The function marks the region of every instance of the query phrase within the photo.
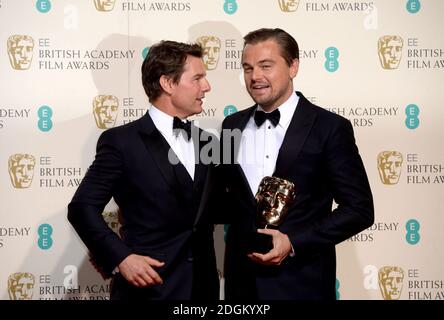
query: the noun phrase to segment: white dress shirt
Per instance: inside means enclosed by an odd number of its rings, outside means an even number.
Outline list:
[[[172,149],[186,169],[192,179],[194,180],[195,164],[195,159],[194,146],[193,139],[187,140],[184,136],[182,129],[178,135],[176,135],[173,130],[173,117],[165,113],[157,108],[151,104],[148,112],[150,116],[153,121],[155,126],[160,132],[166,140]]]
[[[278,154],[291,120],[296,109],[299,98],[294,91],[287,101],[278,107],[280,114],[280,121],[275,128],[268,119],[258,128],[254,120],[254,112],[242,133],[238,157],[238,161],[247,179],[253,195],[257,192],[260,182],[263,177],[272,175],[275,170]],[[258,105],[257,110],[263,111],[263,109]]]

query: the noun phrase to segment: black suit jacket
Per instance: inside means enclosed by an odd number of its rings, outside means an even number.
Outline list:
[[[374,216],[372,195],[364,167],[356,146],[352,126],[348,120],[314,105],[298,91],[299,101],[279,152],[274,175],[294,182],[297,189],[297,196],[279,230],[288,235],[294,249],[295,256],[286,258],[280,266],[264,266],[253,263],[247,257],[246,237],[248,233],[255,232],[256,202],[240,165],[235,163],[225,163],[218,167],[219,193],[225,194],[222,216],[230,224],[226,237],[225,276],[225,298],[230,299],[335,299],[336,260],[335,255],[335,245],[368,227],[373,223]],[[236,113],[224,119],[222,128],[244,130],[257,105]],[[225,154],[231,149],[231,161],[239,147],[239,138],[228,141],[222,133],[221,144],[225,146],[224,162],[230,157]],[[339,206],[332,211],[333,198]]]
[[[169,145],[157,129],[148,113],[137,121],[105,131],[98,140],[95,160],[88,170],[68,207],[68,219],[88,248],[97,264],[109,275],[120,262],[131,253],[146,255],[164,262],[164,266],[157,269],[164,282],[163,284],[141,289],[132,286],[118,273],[113,280],[111,299],[218,299],[219,287],[213,241],[213,226],[209,220],[209,213],[205,207],[205,202],[201,200],[210,167],[201,163],[196,164],[194,182],[182,164],[171,165],[168,157]],[[119,207],[122,221],[121,238],[108,227],[101,214],[112,196]],[[197,153],[205,143],[194,140]],[[210,135],[208,141],[215,137]]]

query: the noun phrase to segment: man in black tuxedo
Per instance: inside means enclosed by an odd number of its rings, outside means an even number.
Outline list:
[[[226,237],[225,274],[225,296],[227,300],[240,299],[335,299],[336,262],[335,245],[370,226],[374,219],[372,195],[364,167],[355,142],[352,126],[348,120],[312,104],[299,92],[293,90],[293,80],[298,72],[299,52],[297,43],[291,35],[280,29],[260,29],[246,34],[242,59],[246,87],[256,105],[229,116],[223,122],[221,140],[224,152],[222,165],[216,169],[221,180],[219,193],[225,192],[223,212],[229,225]],[[288,215],[278,229],[257,229],[255,222],[257,204],[254,197],[262,177],[271,175],[287,180],[295,184],[297,192],[296,198],[289,208]],[[253,252],[249,238],[255,232],[271,235],[274,248],[265,253]],[[339,205],[332,211],[333,200]]]
[[[148,112],[139,120],[105,131],[98,140],[96,156],[68,207],[68,219],[90,251],[96,263],[108,275],[114,274],[111,287],[111,299],[184,299],[215,300],[219,299],[219,286],[213,240],[213,229],[206,206],[204,187],[210,167],[200,160],[200,150],[214,138],[191,124],[186,118],[202,111],[203,98],[210,89],[202,59],[203,52],[201,46],[168,41],[163,41],[152,46],[142,66],[142,82],[151,104]],[[102,211],[112,196],[119,207],[122,221],[121,238],[110,229],[102,217]]]

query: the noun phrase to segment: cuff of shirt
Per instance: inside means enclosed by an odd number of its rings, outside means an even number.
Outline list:
[[[113,275],[117,274],[118,272],[119,274],[119,268],[116,266],[114,270],[112,272]]]
[[[295,255],[294,249],[292,245],[291,246],[291,252],[289,253],[289,257],[294,257]]]

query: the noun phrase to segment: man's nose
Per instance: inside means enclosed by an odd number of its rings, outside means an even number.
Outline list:
[[[21,48],[19,52],[19,56],[22,58],[26,58],[27,56],[28,55],[25,47],[24,47],[22,48]]]
[[[260,79],[262,76],[262,70],[261,72],[260,68],[253,68],[252,73],[252,79],[255,80]]]
[[[272,195],[274,196],[270,197],[270,203],[271,207],[274,207],[277,201],[277,199],[276,195]]]
[[[203,78],[202,91],[205,92],[209,92],[211,90],[211,86],[209,82],[206,78]]]
[[[395,56],[396,58],[396,48],[394,47],[392,47],[390,51],[390,57],[394,58]]]

